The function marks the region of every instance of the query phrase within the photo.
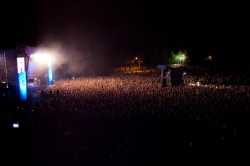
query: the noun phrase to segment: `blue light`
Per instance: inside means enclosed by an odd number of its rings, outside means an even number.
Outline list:
[[[48,81],[49,85],[52,85],[53,78],[52,73],[52,67],[51,63],[49,63],[48,70]]]
[[[27,98],[27,83],[26,76],[26,72],[22,72],[18,74],[19,86],[20,92],[20,96],[22,100],[26,100]]]

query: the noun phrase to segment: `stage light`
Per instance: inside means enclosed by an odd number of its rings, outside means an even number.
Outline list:
[[[36,62],[40,64],[47,64],[50,60],[51,62],[51,55],[47,53],[39,52],[36,53],[31,55],[30,58]]]
[[[54,51],[46,50],[37,50],[37,52],[34,52],[36,53],[30,55],[30,58],[35,61],[36,64],[39,65],[46,65],[48,68],[48,84],[51,85],[52,85],[53,81],[53,73],[52,69],[53,55],[56,54],[52,52]]]

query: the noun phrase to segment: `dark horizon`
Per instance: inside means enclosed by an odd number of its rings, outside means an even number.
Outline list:
[[[221,5],[213,3],[206,3],[193,5],[180,3],[172,3],[148,0],[149,1],[110,1],[106,2],[95,0],[83,2],[79,0],[44,1],[32,0],[18,2],[6,2],[4,9],[0,12],[2,23],[1,29],[0,47],[7,47],[18,43],[30,45],[50,45],[50,43],[58,43],[69,50],[74,50],[74,52],[78,52],[77,57],[84,53],[89,61],[97,60],[106,63],[115,64],[128,58],[138,55],[142,56],[146,61],[151,61],[158,58],[165,52],[168,54],[172,51],[186,50],[192,59],[202,59],[209,55],[213,55],[222,61],[227,59],[233,62],[236,58],[241,58],[243,62],[249,59],[248,33],[249,26],[247,22],[247,13],[246,6],[230,3]]]

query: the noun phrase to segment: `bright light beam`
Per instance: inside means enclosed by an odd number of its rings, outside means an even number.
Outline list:
[[[36,62],[37,63],[43,65],[41,64],[46,65],[47,65],[48,69],[48,84],[51,85],[52,85],[53,81],[53,77],[52,64],[52,58],[53,53],[49,51],[39,51],[35,53],[31,55],[30,54],[30,58]]]

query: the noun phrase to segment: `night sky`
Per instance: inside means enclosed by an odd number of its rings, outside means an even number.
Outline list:
[[[172,2],[152,0],[125,0],[117,1],[85,0],[25,0],[13,1],[10,0],[5,3],[1,3],[0,17],[1,21],[0,42],[2,48],[17,43],[32,45],[47,44],[53,42],[59,42],[64,48],[75,50],[78,56],[84,53],[89,61],[96,59],[101,62],[105,61],[105,63],[112,61],[116,63],[139,54],[147,62],[151,61],[164,53],[168,54],[172,51],[187,50],[189,56],[195,59],[201,59],[210,54],[221,59],[234,59],[236,56],[242,59],[249,59],[249,11],[246,4],[227,3],[197,2],[195,5],[176,1]]]

